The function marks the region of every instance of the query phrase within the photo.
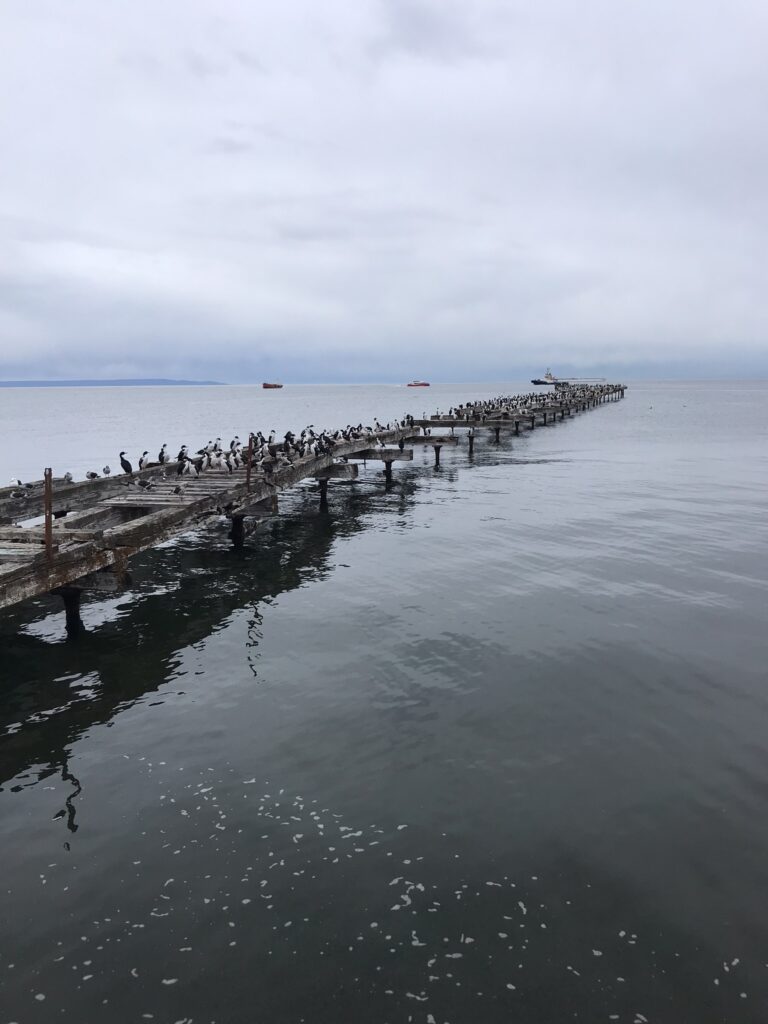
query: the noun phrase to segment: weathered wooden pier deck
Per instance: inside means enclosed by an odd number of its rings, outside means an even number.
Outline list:
[[[127,474],[76,482],[57,477],[20,488],[0,488],[0,609],[49,592],[63,597],[69,629],[78,629],[80,594],[85,590],[106,591],[125,584],[130,557],[200,524],[213,516],[227,516],[231,522],[230,536],[235,547],[243,546],[246,521],[258,521],[277,512],[277,494],[309,478],[318,481],[321,504],[325,504],[329,479],[356,479],[360,462],[383,462],[386,486],[391,486],[393,462],[413,460],[413,445],[429,445],[434,451],[435,465],[439,465],[441,448],[458,445],[457,431],[465,432],[470,455],[477,435],[486,430],[498,443],[502,432],[532,430],[624,396],[625,386],[616,384],[529,397],[522,405],[518,399],[504,399],[461,406],[450,414],[409,420],[397,428],[336,444],[331,454],[304,457],[267,475],[242,466],[231,472],[210,471],[196,477],[178,476],[176,462]],[[43,525],[25,525],[42,516]],[[151,489],[138,486],[151,481]]]

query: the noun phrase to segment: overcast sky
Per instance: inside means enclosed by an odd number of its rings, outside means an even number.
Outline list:
[[[768,371],[768,59],[768,4],[763,0],[296,0],[271,3],[249,0],[8,0],[0,6],[0,378],[154,376],[212,377],[229,381],[296,380],[510,379],[518,368],[748,374]]]

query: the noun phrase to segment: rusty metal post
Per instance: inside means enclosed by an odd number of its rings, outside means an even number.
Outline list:
[[[251,477],[253,453],[253,433],[249,431],[249,441],[247,453],[246,476],[246,482],[247,492],[250,493],[251,487]]]
[[[44,471],[44,531],[46,555],[49,562],[52,560],[53,552],[53,522],[52,499],[52,469],[47,467]]]

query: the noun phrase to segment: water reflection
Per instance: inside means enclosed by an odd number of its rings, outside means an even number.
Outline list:
[[[233,551],[216,528],[191,534],[132,560],[135,589],[119,597],[82,605],[87,625],[72,644],[58,627],[54,633],[46,624],[51,616],[63,619],[53,598],[32,602],[33,618],[26,607],[4,618],[4,699],[0,708],[0,731],[4,735],[0,757],[0,784],[16,778],[30,785],[58,770],[67,778],[67,750],[88,728],[109,722],[113,716],[160,688],[175,670],[178,651],[203,642],[241,608],[251,608],[248,624],[247,664],[257,679],[262,620],[258,604],[301,586],[309,577],[320,578],[332,569],[331,554],[335,542],[363,531],[372,512],[402,519],[421,477],[433,470],[415,466],[402,475],[383,501],[381,481],[342,489],[331,513],[317,506],[317,495],[306,488],[286,497],[282,515],[255,530],[241,551]],[[444,471],[450,480],[456,469]]]

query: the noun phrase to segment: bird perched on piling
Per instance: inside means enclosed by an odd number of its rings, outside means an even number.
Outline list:
[[[167,450],[167,444],[164,443],[158,455],[158,461],[161,465],[166,463],[168,461]]]
[[[73,480],[73,476],[70,472],[66,472],[63,478],[66,483],[71,483]]]
[[[145,450],[139,460],[139,469],[142,470],[146,468],[148,464],[149,460],[149,453]]]
[[[133,472],[131,464],[125,456],[125,452],[123,450],[120,454],[120,463],[124,473],[129,474]]]

